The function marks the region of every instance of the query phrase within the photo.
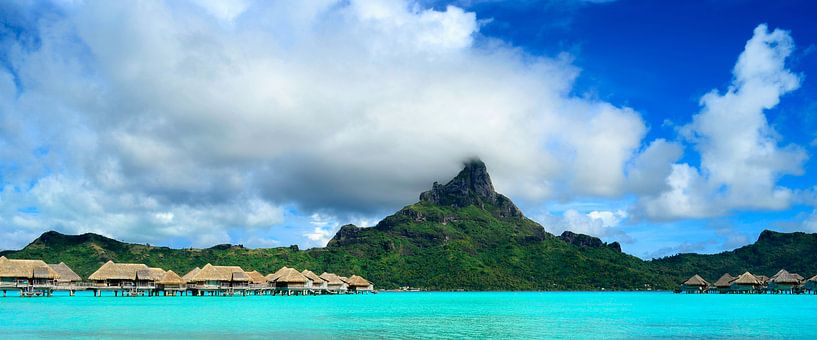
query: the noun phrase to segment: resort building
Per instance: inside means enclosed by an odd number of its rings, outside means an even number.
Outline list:
[[[769,291],[779,293],[793,293],[796,288],[801,284],[801,279],[798,278],[802,276],[790,273],[784,269],[782,269],[773,276],[770,280],[768,287]]]
[[[764,287],[768,285],[771,279],[767,276],[763,275],[755,275],[756,278],[760,281],[762,286],[764,286]]]
[[[324,272],[319,277],[327,282],[327,291],[334,293],[345,293],[348,289],[348,284],[342,280],[337,274]]]
[[[177,292],[183,292],[187,289],[186,281],[172,270],[168,270],[157,282],[157,289],[163,292],[164,296],[175,296]]]
[[[689,293],[705,293],[710,285],[707,281],[697,274],[695,274],[683,283],[680,288],[682,292]],[[352,285],[350,285],[350,289],[352,289]],[[355,279],[355,276],[351,277]]]
[[[731,289],[731,284],[736,278],[732,276],[728,273],[726,273],[717,280],[714,285],[718,292],[721,293],[728,293]]]
[[[762,283],[753,275],[747,271],[739,276],[733,281],[731,283],[731,292],[738,293],[753,293],[757,291],[762,288]]]
[[[285,295],[298,294],[304,294],[310,290],[312,286],[312,281],[295,269],[291,268],[282,268],[281,272],[277,276],[273,282],[275,290]]]
[[[816,290],[817,292],[817,275],[814,276],[810,278],[811,279],[806,280],[803,287],[806,292],[813,294]]]
[[[56,279],[59,278],[59,274],[50,267],[44,261],[38,260],[28,260],[8,259],[4,256],[0,256],[0,287],[3,291],[3,295],[6,295],[7,290],[19,290],[23,295],[28,296],[36,294],[45,294],[50,295]]]
[[[305,270],[300,273],[312,281],[312,291],[316,293],[320,294],[326,291],[328,287],[327,285],[327,281],[321,278],[313,272],[309,270]]]
[[[250,283],[253,289],[254,288],[259,289],[268,287],[268,283],[269,283],[265,276],[264,276],[257,271],[250,271],[252,272],[247,272],[247,274],[250,279]]]
[[[115,296],[121,291],[123,294],[128,291],[128,295],[135,295],[140,294],[146,291],[150,293],[155,289],[155,281],[161,278],[164,273],[161,269],[155,268],[151,268],[144,264],[124,263],[115,263],[112,261],[108,261],[99,268],[99,269],[89,276],[89,280],[93,282],[92,288],[96,296],[101,296],[101,291],[114,291]]]
[[[353,275],[347,280],[348,286],[349,291],[359,293],[365,292],[369,292],[373,291],[373,285],[369,281],[362,277],[357,275]],[[709,284],[698,276],[703,283],[705,284],[703,290],[705,290],[705,286]]]
[[[183,276],[182,275],[182,279],[186,282],[190,282],[194,276],[200,272],[202,268],[196,267],[193,269]]]
[[[244,270],[237,266],[214,266],[208,263],[203,267],[188,280],[188,289],[195,289],[194,296],[199,292],[209,292],[213,295],[223,293],[231,295],[236,291],[240,291],[244,294],[249,285],[250,279]]]
[[[272,285],[277,278],[289,268],[285,266],[284,266],[280,268],[280,269],[273,273],[269,274],[265,277],[270,284]]]
[[[162,268],[158,268],[149,267],[149,268],[136,271],[136,285],[138,289],[147,290],[157,289],[157,282],[161,280],[165,276],[165,272]]]
[[[58,273],[58,276],[55,280],[55,285],[59,287],[70,287],[75,286],[81,281],[82,281],[81,277],[77,274],[68,266],[63,262],[58,263],[60,264],[47,264],[51,269]]]

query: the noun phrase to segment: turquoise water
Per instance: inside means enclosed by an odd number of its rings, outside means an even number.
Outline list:
[[[0,338],[82,337],[105,338],[167,338],[196,337],[219,338],[457,338],[465,337],[516,338],[684,338],[692,337],[716,338],[811,338],[817,329],[817,296],[747,295],[686,295],[667,293],[384,293],[372,295],[318,296],[188,297],[94,297],[87,295],[34,298],[9,297],[0,299]]]

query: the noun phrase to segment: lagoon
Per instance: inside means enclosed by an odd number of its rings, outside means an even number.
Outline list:
[[[0,297],[0,333],[5,338],[170,338],[195,337],[218,338],[479,338],[686,338],[811,338],[817,329],[817,296],[799,295],[690,295],[657,292],[422,292],[332,296],[164,297],[92,297],[90,293],[80,293],[76,296],[58,295],[48,298]]]

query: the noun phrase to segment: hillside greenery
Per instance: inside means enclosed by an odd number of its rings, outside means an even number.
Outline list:
[[[9,258],[41,259],[49,263],[64,262],[85,278],[106,262],[141,263],[174,271],[181,275],[206,264],[240,266],[247,271],[256,270],[265,275],[285,265],[318,273],[326,271],[346,275],[358,274],[368,278],[380,288],[414,287],[437,290],[594,290],[672,289],[696,272],[712,282],[726,272],[736,275],[747,271],[770,276],[782,268],[808,277],[817,273],[817,234],[763,232],[757,243],[731,251],[712,255],[684,254],[648,261],[623,253],[617,243],[607,244],[594,237],[566,232],[559,237],[547,233],[542,226],[529,219],[506,197],[495,192],[484,163],[471,159],[460,173],[444,186],[434,182],[431,190],[421,194],[419,202],[405,207],[371,228],[361,228],[351,225],[343,226],[325,248],[301,250],[294,246],[253,250],[233,245],[219,245],[204,249],[179,249],[124,243],[95,234],[67,235],[49,231],[21,250],[0,252]]]
[[[303,251],[293,247],[250,249],[239,246],[222,245],[204,249],[177,249],[125,243],[93,234],[69,236],[49,231],[20,251],[4,252],[7,257],[42,259],[50,263],[64,262],[85,278],[106,261],[144,263],[150,266],[173,270],[181,274],[206,263],[238,265],[247,270],[257,270],[265,275],[284,265],[321,272],[330,271],[344,275],[359,274],[370,279],[382,288],[408,286],[442,290],[464,289],[469,290],[611,290],[655,288],[671,288],[673,283],[640,259],[606,247],[594,248],[578,247],[567,243],[545,232],[541,226],[526,218],[498,219],[490,210],[473,206],[462,208],[436,206],[422,202],[407,207],[372,228],[343,227],[338,234],[342,236],[353,230],[354,236],[347,239],[336,238],[326,247]]]
[[[722,274],[727,273],[736,276],[746,271],[759,275],[772,276],[781,269],[785,269],[790,272],[798,273],[807,278],[817,274],[817,234],[810,234],[801,232],[783,233],[766,230],[761,233],[757,241],[753,244],[717,254],[704,255],[700,254],[681,254],[653,260],[650,264],[657,270],[667,275],[675,282],[680,282],[697,273],[710,282],[715,282]]]

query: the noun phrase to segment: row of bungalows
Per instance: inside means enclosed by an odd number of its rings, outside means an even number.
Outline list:
[[[784,269],[782,269],[771,277],[760,275],[755,275],[747,271],[736,277],[728,273],[724,274],[713,284],[711,284],[699,275],[695,274],[687,280],[682,283],[678,291],[686,293],[719,293],[724,294],[728,293],[735,294],[763,293],[778,294],[787,294],[808,293],[813,294],[817,289],[817,275],[807,280],[799,274],[789,272]]]
[[[5,297],[8,290],[19,291],[23,296],[44,295],[51,295],[54,290],[67,290],[73,295],[78,283],[81,279],[73,270],[64,263],[54,264],[48,264],[41,260],[9,259],[4,256],[0,256],[0,287]]]
[[[257,271],[246,271],[238,266],[217,266],[208,263],[201,268],[197,267],[182,276],[173,271],[152,267],[139,263],[118,263],[111,261],[104,263],[83,282],[80,276],[64,263],[48,264],[40,260],[14,260],[0,257],[0,289],[5,297],[7,290],[16,290],[27,295],[50,295],[55,290],[69,290],[73,296],[76,290],[92,290],[95,296],[102,296],[104,291],[119,296],[163,295],[167,296],[186,295],[256,295],[271,294],[290,295],[354,293],[373,291],[372,283],[357,275],[348,278],[325,272],[320,275],[308,270],[299,271],[293,268],[283,267],[274,273],[265,276]]]

